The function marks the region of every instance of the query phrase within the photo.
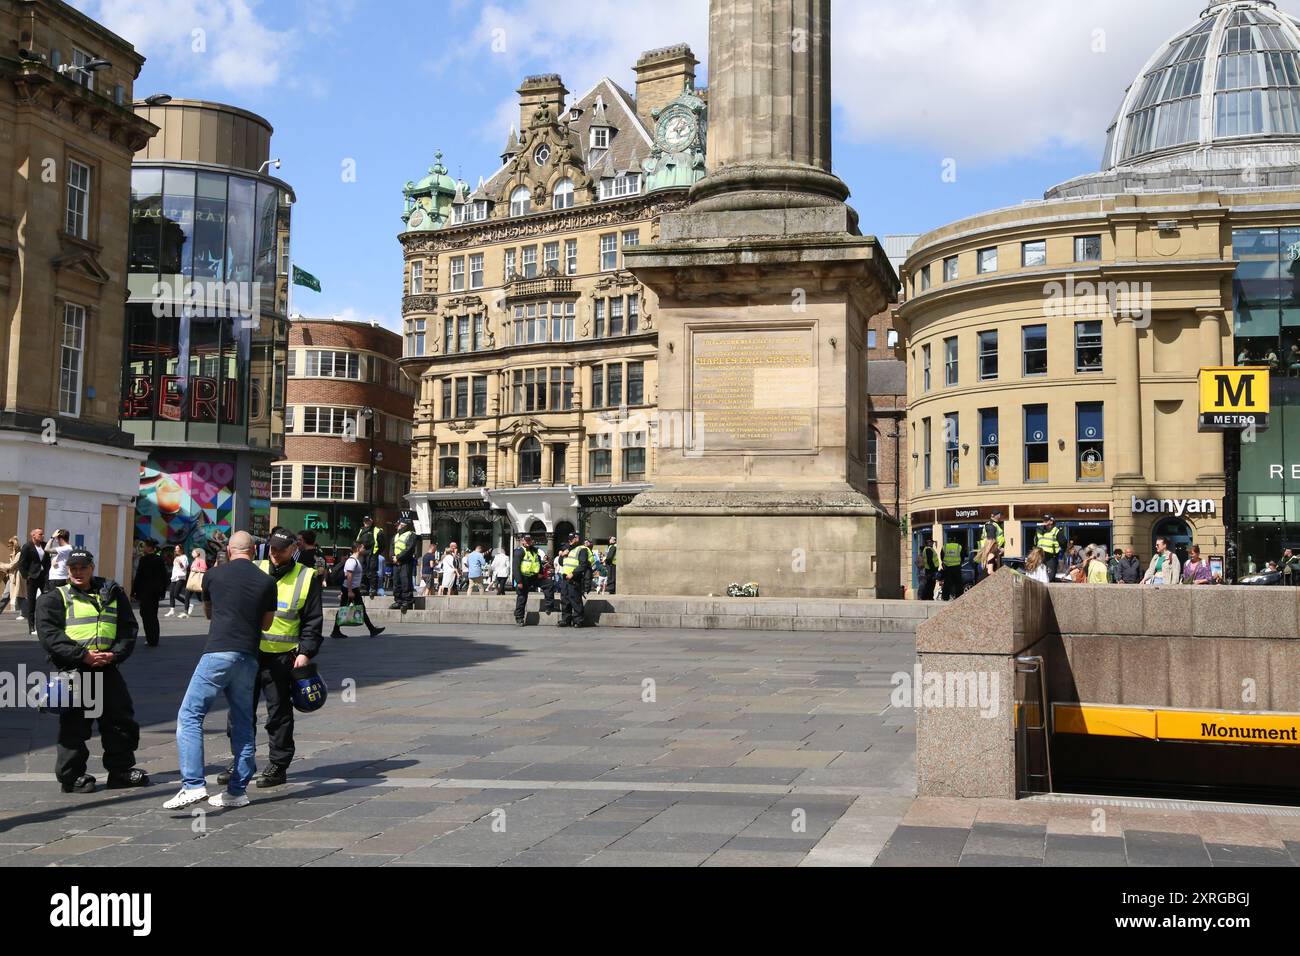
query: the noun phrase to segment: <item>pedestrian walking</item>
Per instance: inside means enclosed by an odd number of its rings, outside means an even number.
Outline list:
[[[1002,557],[1006,542],[1004,518],[1002,510],[994,510],[989,521],[983,524],[978,550],[980,555],[978,574],[982,577],[993,574],[1001,567]]]
[[[258,564],[258,569],[273,581],[277,594],[276,611],[270,627],[264,627],[258,646],[258,668],[253,694],[253,733],[255,739],[257,706],[260,698],[265,698],[267,709],[266,731],[269,739],[269,764],[255,783],[257,789],[269,789],[286,784],[288,770],[296,751],[294,736],[295,720],[292,693],[295,670],[307,667],[319,652],[323,637],[323,581],[313,567],[306,567],[296,560],[297,539],[290,532],[281,531],[272,534],[267,543],[268,559]],[[232,742],[232,760],[226,771],[218,776],[218,784],[227,785],[237,774],[233,723],[228,723],[227,733]]]
[[[47,576],[49,590],[53,591],[66,585],[69,579],[68,560],[73,548],[69,542],[70,532],[63,529],[57,529],[46,549],[51,558],[49,570]]]
[[[52,558],[46,551],[46,543],[43,529],[37,528],[30,531],[29,538],[20,551],[19,570],[25,581],[25,614],[31,636],[37,636],[36,607],[38,598],[48,588],[48,574]]]
[[[592,572],[591,551],[589,547],[582,543],[578,533],[570,535],[569,548],[562,564],[562,609],[559,626],[568,626],[579,628],[586,627],[584,597],[588,589]]]
[[[1084,565],[1087,584],[1103,585],[1111,583],[1110,567],[1104,557],[1106,557],[1104,547],[1089,545],[1084,553]]]
[[[413,532],[411,522],[403,517],[397,524],[393,545],[394,555],[393,592],[395,599],[393,609],[400,611],[408,611],[414,609],[414,576],[418,551],[419,539]]]
[[[1182,568],[1182,583],[1186,585],[1210,585],[1214,583],[1213,574],[1208,563],[1202,560],[1199,546],[1193,545],[1189,548],[1188,559]]]
[[[1143,575],[1140,559],[1136,555],[1132,546],[1124,549],[1123,557],[1120,559],[1118,571],[1118,580],[1120,584],[1136,585],[1141,583]]]
[[[607,576],[606,593],[612,595],[616,594],[617,580],[617,538],[611,537],[605,559],[607,570]]]
[[[503,596],[510,581],[512,570],[512,557],[506,554],[503,548],[496,548],[491,565],[492,577],[498,596]]]
[[[155,540],[148,539],[143,542],[144,552],[139,561],[132,584],[132,596],[138,603],[147,646],[156,648],[160,642],[160,629],[158,615],[159,604],[168,587],[169,573]]]
[[[259,668],[258,655],[263,633],[271,629],[276,619],[278,596],[275,581],[253,563],[256,546],[251,534],[241,531],[231,535],[228,547],[229,561],[206,574],[202,596],[205,616],[211,622],[207,645],[191,679],[178,713],[176,734],[183,789],[163,806],[168,810],[182,809],[205,799],[214,807],[231,808],[249,805],[246,790],[255,773],[255,698]],[[203,722],[218,696],[223,694],[228,704],[231,742],[236,755],[235,772],[228,781],[226,792],[208,798],[205,776]]]
[[[116,583],[94,575],[94,556],[86,549],[73,549],[66,559],[70,582],[41,595],[36,614],[40,641],[53,667],[77,673],[83,689],[88,681],[96,688],[98,699],[93,702],[99,717],[92,717],[83,705],[67,708],[60,713],[55,773],[64,793],[94,793],[97,781],[86,773],[89,756],[87,745],[97,722],[110,789],[148,787],[150,778],[134,765],[140,730],[135,719],[132,698],[120,668],[132,655],[138,630],[127,593]]]
[[[190,597],[186,587],[187,583],[189,562],[183,547],[179,545],[173,549],[171,563],[171,573],[169,597],[169,609],[165,617],[177,616],[182,619],[188,618],[190,609]],[[177,602],[181,603],[182,609],[180,614],[176,615]]]
[[[314,530],[304,530],[299,532],[297,538],[298,550],[296,560],[305,567],[310,568],[320,573],[324,571],[324,562],[317,548],[317,537]]]
[[[458,564],[457,543],[451,542],[442,556],[441,565],[441,579],[439,594],[444,595],[451,595],[454,591],[458,573]]]
[[[12,604],[18,621],[23,620],[21,607],[23,576],[19,571],[21,544],[17,536],[11,536],[8,543],[9,552],[7,560],[0,564],[0,615]]]
[[[1053,583],[1049,577],[1047,562],[1047,556],[1041,548],[1035,548],[1030,553],[1026,561],[1024,570],[1027,577],[1043,584]]]
[[[487,563],[483,551],[483,545],[477,544],[467,556],[465,564],[468,583],[467,593],[486,593],[487,588],[486,581]]]
[[[1156,552],[1151,561],[1142,583],[1155,586],[1170,585],[1180,585],[1182,580],[1180,564],[1177,555],[1169,549],[1167,539],[1159,537],[1156,541]]]
[[[375,626],[369,617],[365,606],[364,577],[364,566],[365,552],[363,544],[358,543],[354,545],[352,554],[344,561],[341,586],[340,605],[330,637],[334,639],[344,639],[348,637],[342,630],[342,626],[355,626],[355,622],[345,625],[341,622],[348,617],[345,611],[348,607],[359,606],[361,610],[361,622],[367,627],[370,637],[376,637],[384,632],[385,628]]]
[[[421,558],[420,570],[422,583],[422,591],[425,596],[432,594],[435,589],[435,579],[437,575],[438,557],[435,545],[430,543],[426,552]]]
[[[515,549],[511,562],[514,579],[516,583],[516,599],[514,613],[516,625],[523,627],[526,623],[526,611],[529,594],[539,586],[543,569],[544,558],[535,546],[531,535],[525,534],[521,539],[521,546]]]
[[[965,547],[959,541],[946,541],[942,551],[942,565],[943,597],[944,601],[954,601],[964,593],[965,585],[963,567],[967,554]]]
[[[1041,549],[1044,553],[1046,560],[1045,564],[1051,581],[1055,582],[1059,569],[1060,558],[1065,549],[1063,529],[1057,527],[1053,515],[1045,514],[1037,533],[1034,547]]]

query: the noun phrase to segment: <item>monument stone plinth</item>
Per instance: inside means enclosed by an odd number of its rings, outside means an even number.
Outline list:
[[[728,583],[758,582],[765,596],[858,598],[897,595],[899,529],[867,494],[866,321],[896,299],[897,278],[879,242],[859,233],[856,213],[844,203],[849,190],[830,170],[830,0],[710,0],[709,175],[693,187],[688,208],[663,218],[658,243],[625,252],[627,266],[659,297],[659,416],[654,487],[619,513],[620,584],[632,594],[723,594]]]

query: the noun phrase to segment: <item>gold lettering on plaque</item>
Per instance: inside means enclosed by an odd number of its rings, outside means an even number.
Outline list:
[[[691,408],[695,418],[694,448],[701,451],[806,451],[814,447],[817,381],[813,336],[810,329],[742,332],[700,332],[694,333]]]

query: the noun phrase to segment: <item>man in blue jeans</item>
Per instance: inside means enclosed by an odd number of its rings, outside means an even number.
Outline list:
[[[274,580],[253,563],[255,544],[250,534],[240,531],[231,537],[228,547],[229,562],[210,570],[205,576],[202,593],[205,615],[211,622],[207,644],[184,697],[177,719],[177,742],[183,789],[163,809],[178,810],[207,799],[212,807],[229,808],[248,806],[247,787],[255,772],[254,690],[259,668],[259,648],[263,632],[271,629],[277,607],[277,592]],[[235,771],[229,781],[227,791],[208,798],[203,747],[203,722],[217,697],[224,694],[229,708],[232,748],[236,756]]]

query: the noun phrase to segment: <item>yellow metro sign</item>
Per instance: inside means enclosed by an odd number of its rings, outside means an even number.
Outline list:
[[[1266,367],[1232,367],[1228,368],[1203,368],[1200,372],[1200,426],[1202,431],[1235,431],[1253,427],[1260,429],[1267,427],[1270,410],[1270,369]]]

